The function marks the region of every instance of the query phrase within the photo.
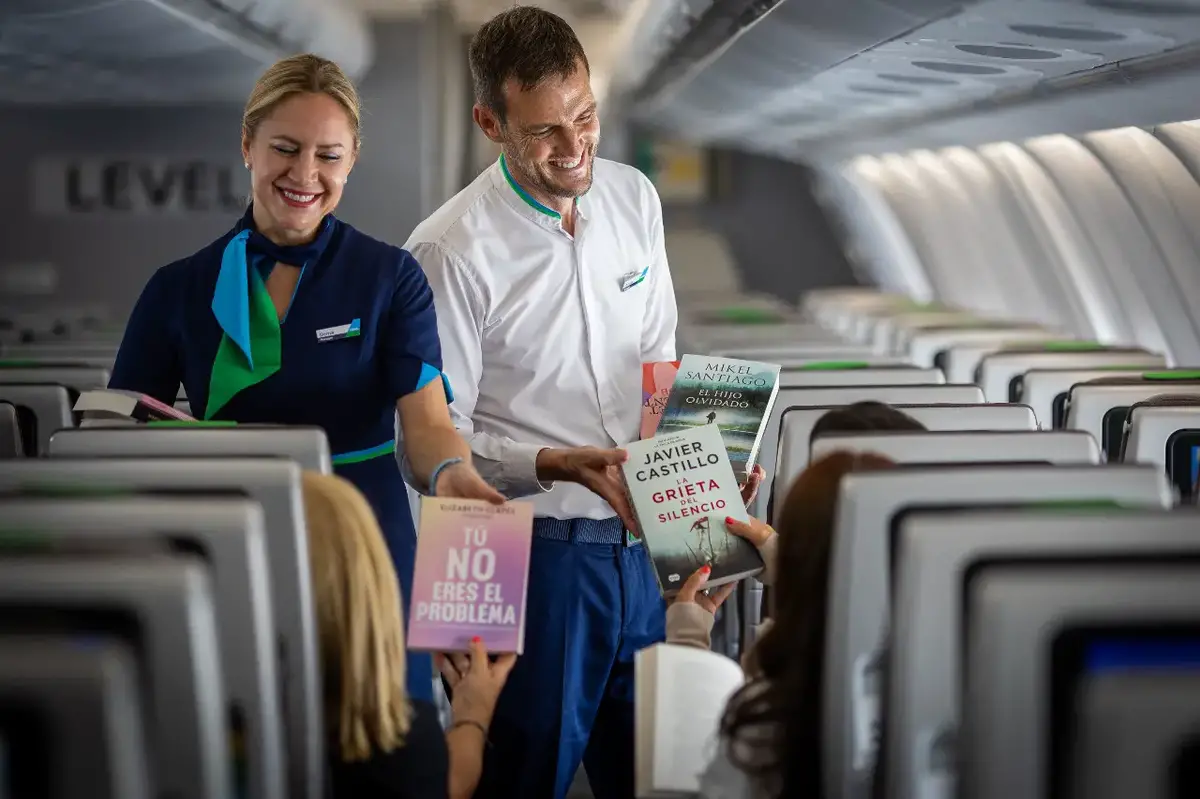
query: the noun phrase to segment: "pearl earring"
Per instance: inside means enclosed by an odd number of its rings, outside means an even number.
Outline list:
[[[245,168],[249,170],[250,168],[250,164],[247,162],[245,162],[244,165]]]

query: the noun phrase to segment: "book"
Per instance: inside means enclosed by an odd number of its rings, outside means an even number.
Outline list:
[[[468,651],[471,638],[479,636],[490,652],[522,654],[524,637],[526,601],[533,520],[533,503],[512,501],[499,506],[480,500],[422,497],[407,640],[408,648],[421,651],[448,652]]]
[[[642,413],[639,439],[646,439],[655,436],[663,412],[665,408],[681,361],[660,361],[643,363],[642,368]]]
[[[622,467],[622,474],[640,534],[653,563],[664,597],[676,593],[684,580],[705,563],[712,568],[706,584],[713,587],[761,572],[764,565],[754,545],[728,532],[725,521],[728,516],[745,522],[747,514],[720,432],[715,425],[704,425],[677,433],[662,433],[650,439],[626,445],[629,457]]]
[[[82,413],[93,419],[113,418],[131,420],[137,422],[166,421],[196,421],[189,414],[141,393],[109,389],[98,389],[81,392],[73,408],[76,413]]]
[[[769,419],[779,388],[780,365],[702,355],[683,355],[657,432],[664,434],[678,433],[701,426],[714,425],[720,429],[729,458],[739,483],[744,483],[756,461],[764,430]]]
[[[700,777],[718,750],[720,720],[729,699],[745,682],[744,672],[735,661],[721,654],[695,647],[664,643],[659,643],[636,652],[634,665],[635,796],[640,797],[694,795],[700,788]]]

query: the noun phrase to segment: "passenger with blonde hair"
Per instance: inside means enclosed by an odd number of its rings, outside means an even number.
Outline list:
[[[152,274],[133,310],[112,373],[110,387],[144,393],[172,405],[182,383],[193,412],[202,419],[318,426],[328,435],[335,471],[362,490],[380,523],[404,596],[409,596],[415,553],[415,532],[401,468],[417,490],[444,496],[504,501],[475,471],[470,450],[456,431],[447,408],[453,392],[444,374],[432,292],[419,265],[407,251],[369,237],[334,215],[362,147],[360,99],[352,83],[333,62],[314,55],[299,55],[277,62],[262,75],[245,106],[240,132],[241,153],[251,182],[251,200],[243,216],[216,241]],[[431,699],[433,671],[428,655],[410,655],[406,671],[411,695]],[[399,414],[403,466],[397,466],[395,422]]]
[[[332,799],[466,798],[472,796],[481,774],[483,752],[496,701],[515,660],[514,655],[501,655],[492,662],[479,639],[473,643],[471,667],[455,689],[450,729],[443,734],[434,705],[424,700],[410,699],[405,688],[405,643],[398,585],[378,523],[363,494],[341,477],[305,472],[303,482],[311,570],[318,629],[329,752]]]

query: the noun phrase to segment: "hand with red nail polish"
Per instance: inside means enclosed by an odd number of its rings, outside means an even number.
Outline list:
[[[740,492],[745,506],[749,507],[756,497],[762,482],[765,478],[765,470],[759,465],[755,465],[748,476],[745,484],[740,487]]]
[[[725,523],[729,532],[746,540],[757,548],[761,548],[775,533],[771,526],[752,516],[748,516],[747,522],[742,522],[730,517],[725,518]]]
[[[715,614],[716,610],[732,593],[736,586],[737,582],[731,582],[717,588],[710,594],[705,591],[704,587],[711,573],[711,566],[705,564],[699,568],[685,581],[676,595],[668,601],[672,604],[688,602],[698,604],[709,612]]]
[[[453,694],[451,706],[454,721],[460,723],[455,729],[477,725],[477,729],[486,730],[490,724],[499,695],[516,660],[516,656],[512,654],[501,654],[493,661],[489,659],[486,646],[478,635],[471,639],[469,654],[456,653],[448,656],[440,656],[439,668],[450,684]],[[447,660],[453,665],[446,669]]]

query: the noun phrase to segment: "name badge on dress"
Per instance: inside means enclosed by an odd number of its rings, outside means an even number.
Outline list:
[[[620,291],[624,292],[644,281],[648,274],[650,267],[648,265],[640,271],[635,271],[627,273],[621,277]]]
[[[355,337],[361,335],[361,319],[355,318],[350,323],[342,325],[316,330],[316,336],[319,343],[325,343],[331,341]]]

